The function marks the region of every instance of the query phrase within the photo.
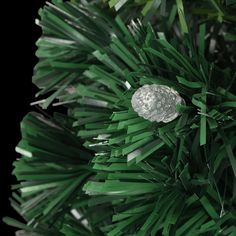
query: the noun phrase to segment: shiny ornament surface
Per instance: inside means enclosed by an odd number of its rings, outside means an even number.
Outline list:
[[[137,112],[139,116],[152,122],[162,122],[167,123],[175,119],[179,114],[176,110],[176,104],[185,104],[184,100],[180,96],[178,92],[171,88],[167,86],[163,85],[158,85],[154,84],[152,85],[145,85],[139,88],[133,95],[131,100],[132,106],[135,112]]]

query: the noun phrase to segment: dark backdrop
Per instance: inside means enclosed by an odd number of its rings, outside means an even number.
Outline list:
[[[41,33],[41,31],[39,27],[35,25],[34,21],[38,16],[38,9],[44,5],[45,0],[32,0],[28,1],[7,1],[9,5],[4,8],[1,4],[2,19],[1,23],[4,29],[4,33],[1,32],[0,37],[2,42],[1,45],[1,84],[0,82],[1,106],[0,110],[1,112],[0,134],[1,152],[0,154],[1,182],[0,194],[1,198],[1,206],[0,210],[1,214],[1,218],[5,216],[9,216],[20,220],[21,219],[10,206],[9,198],[11,195],[10,185],[16,183],[15,179],[11,174],[13,168],[12,163],[18,156],[14,150],[16,145],[20,140],[21,136],[20,131],[20,122],[26,113],[33,109],[29,106],[29,103],[34,100],[34,95],[37,89],[31,82],[33,71],[33,66],[36,64],[37,60],[35,56],[35,43]],[[6,226],[1,219],[0,235],[13,236],[16,229]]]

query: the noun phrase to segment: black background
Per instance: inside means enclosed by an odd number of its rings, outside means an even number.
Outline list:
[[[0,141],[1,145],[0,162],[1,184],[0,186],[1,206],[0,210],[1,216],[0,236],[13,236],[16,229],[6,226],[2,221],[3,216],[9,216],[20,220],[21,219],[10,206],[9,198],[11,195],[11,184],[16,183],[16,179],[11,175],[13,169],[12,162],[19,156],[14,152],[15,147],[21,138],[20,129],[20,123],[23,118],[29,111],[33,109],[29,104],[34,100],[34,95],[37,89],[31,82],[33,72],[33,68],[37,61],[35,54],[36,49],[35,42],[41,36],[41,31],[39,27],[35,25],[35,18],[38,18],[37,10],[45,4],[45,0],[32,0],[28,1],[8,1],[9,6],[4,7],[1,5],[2,20],[1,21],[2,28],[5,32],[0,31],[1,45],[1,80],[0,84],[1,104],[0,115],[1,119],[0,128]]]

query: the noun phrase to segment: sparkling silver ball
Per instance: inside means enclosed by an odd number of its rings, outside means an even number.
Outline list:
[[[184,100],[180,96],[178,92],[171,88],[167,86],[163,85],[158,85],[154,84],[152,85],[145,85],[141,87],[133,94],[131,102],[133,107],[134,111],[138,113],[139,116],[152,122],[156,121],[157,122],[161,122],[167,123],[175,119],[179,114],[176,110],[176,104],[185,104]]]

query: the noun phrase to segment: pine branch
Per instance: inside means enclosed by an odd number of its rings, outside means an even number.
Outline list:
[[[166,15],[170,15],[170,13],[176,6],[176,0],[167,1],[165,0],[134,0],[136,1],[130,0],[106,0],[110,8],[114,8],[120,14],[127,17],[130,13],[133,19],[136,16],[142,16],[145,22],[153,19],[158,13],[158,17],[165,17]],[[222,0],[224,1],[209,0],[205,0],[200,2],[196,1],[187,1],[183,1],[186,8],[186,11],[199,17],[205,20],[213,20],[221,22],[228,22],[235,23],[236,19],[234,12],[236,7],[236,3],[234,0],[232,1]],[[177,0],[177,6],[179,4]],[[131,9],[133,10],[131,13]]]
[[[43,33],[42,37],[37,41],[38,50],[36,54],[39,58],[39,62],[36,66],[33,81],[41,90],[35,97],[52,93],[47,99],[37,101],[43,108],[47,108],[56,98],[63,96],[70,86],[79,83],[84,83],[84,73],[92,64],[96,65],[101,64],[100,61],[94,53],[95,50],[100,51],[102,54],[110,44],[113,37],[121,38],[123,34],[117,22],[114,21],[114,17],[105,9],[101,9],[98,5],[91,3],[66,2],[56,1],[54,5],[50,4],[39,11],[41,20],[36,20],[37,24],[41,26]],[[221,51],[222,58],[218,59],[219,63],[226,58],[232,58],[232,65],[235,61],[235,55],[231,53],[234,49],[233,43],[221,44],[221,38],[218,39],[214,36],[219,32],[214,32],[213,36],[210,43],[216,45],[221,45],[216,49]],[[171,10],[170,14],[163,18],[162,23],[158,25],[161,30],[169,29],[176,24],[176,18],[177,6],[171,2],[172,6],[167,8]],[[221,28],[215,27],[227,40],[232,41],[234,36],[234,29],[231,27],[225,31],[225,26]],[[129,15],[125,14],[121,16],[125,22],[129,21]],[[190,23],[189,27],[195,28],[190,18]],[[188,3],[185,10],[189,12]],[[214,49],[212,49],[210,54],[214,55]],[[165,6],[165,0],[160,4]],[[173,30],[166,32],[167,36]],[[178,29],[176,28],[178,34]]]
[[[124,12],[129,12],[132,1],[109,1],[122,15],[114,17],[108,10],[93,2],[84,2],[76,1],[66,2],[55,0],[40,11],[41,21],[37,23],[43,28],[43,36],[38,42],[37,56],[41,59],[35,68],[34,82],[41,90],[38,95],[52,94],[47,98],[37,102],[45,109],[56,99],[60,101],[53,105],[65,105],[68,110],[68,116],[57,115],[49,119],[32,112],[22,121],[22,140],[15,150],[23,156],[14,163],[14,172],[20,184],[13,186],[14,193],[11,202],[14,209],[21,214],[27,225],[6,217],[5,222],[15,227],[22,229],[21,234],[25,236],[43,235],[74,236],[106,235],[110,236],[129,235],[146,236],[165,235],[225,235],[234,236],[236,208],[235,196],[236,170],[235,154],[236,146],[236,96],[234,43],[235,27],[229,24],[235,20],[230,9],[234,9],[236,1],[204,1],[198,11],[199,4],[188,1],[149,1],[144,9],[146,17],[129,21],[130,17],[136,16],[140,10],[136,6],[134,13],[125,16]],[[134,110],[131,104],[132,96],[142,85],[164,85],[174,89],[185,100],[185,104],[175,107],[180,115],[169,123],[154,123],[140,117]],[[152,12],[158,12],[159,21],[156,22]],[[208,17],[194,17],[191,12]],[[217,18],[219,23],[210,21]],[[205,23],[198,21],[207,19]],[[178,11],[179,21],[176,16]]]
[[[79,129],[78,136],[86,140],[84,146],[97,152],[93,168],[98,171],[97,177],[86,184],[84,188],[87,194],[98,195],[118,196],[121,200],[113,203],[114,211],[119,213],[113,216],[113,223],[103,228],[104,233],[110,236],[127,234],[144,235],[168,234],[184,235],[188,232],[194,234],[210,232],[214,234],[220,231],[232,233],[234,229],[234,220],[235,204],[230,199],[233,194],[231,186],[227,189],[228,197],[222,195],[224,191],[220,186],[226,177],[232,185],[236,176],[234,169],[235,132],[228,133],[229,139],[220,138],[217,132],[235,126],[235,99],[233,93],[235,85],[229,86],[233,74],[208,62],[205,57],[204,31],[201,27],[198,42],[188,36],[183,38],[183,43],[180,48],[173,38],[170,43],[161,35],[156,35],[150,26],[146,27],[133,22],[129,29],[124,26],[119,18],[115,19],[123,31],[125,40],[114,38],[107,53],[97,51],[93,54],[105,65],[93,65],[84,73],[91,82],[90,86],[78,85],[74,94],[81,106],[71,109],[70,114],[78,120],[73,125]],[[155,83],[173,86],[182,96],[186,97],[186,105],[178,108],[182,113],[181,117],[166,125],[162,124],[151,123],[139,117],[133,112],[130,102],[132,93],[142,85]],[[156,161],[170,172],[165,174],[157,167],[152,165],[152,159]],[[147,170],[143,173],[138,166],[142,164],[145,159],[151,168],[143,167]],[[222,96],[221,88],[229,90],[230,94]],[[154,174],[150,174],[152,169],[157,170]],[[224,80],[219,80],[219,72]],[[197,45],[196,49],[191,45]],[[170,200],[167,196],[173,196]],[[161,66],[161,71],[157,65]]]
[[[58,120],[63,118],[58,116],[50,120],[37,113],[30,113],[24,119],[21,124],[22,134],[22,140],[16,148],[17,152],[24,155],[14,163],[15,168],[13,173],[22,184],[13,186],[13,189],[20,191],[20,196],[15,192],[11,201],[12,207],[28,222],[27,226],[12,220],[6,220],[7,223],[14,226],[43,235],[50,235],[52,230],[60,230],[69,214],[74,209],[78,214],[86,215],[87,203],[78,207],[78,202],[87,202],[90,198],[85,196],[81,189],[87,179],[94,175],[94,172],[89,164],[92,157],[90,153],[84,150],[76,136],[65,127],[70,125],[70,120],[66,119],[68,125],[62,124]],[[78,227],[74,230],[88,232],[82,235],[92,235],[91,227],[94,223],[89,223],[88,229],[77,221]],[[77,207],[73,208],[73,205],[76,200]],[[43,225],[47,225],[46,229]]]
[[[43,102],[42,107],[47,108],[48,106],[56,97],[61,95],[67,87],[79,80],[83,80],[83,72],[92,64],[97,62],[92,54],[93,50],[102,50],[110,41],[110,33],[118,34],[113,18],[103,9],[98,8],[95,4],[56,1],[54,5],[50,3],[38,12],[41,18],[42,19],[35,22],[42,28],[43,36],[38,40],[37,45],[39,48],[36,54],[39,58],[39,62],[36,66],[33,81],[41,90],[36,96],[42,95],[57,90],[48,98]]]
[[[219,92],[219,88],[226,87],[230,82],[232,74],[221,71],[224,81],[218,81],[219,68],[215,67],[207,61],[202,52],[205,46],[203,47],[204,35],[200,35],[199,48],[199,52],[194,49],[190,52],[187,49],[191,43],[190,39],[185,38],[185,44],[186,50],[180,49],[176,49],[165,39],[153,34],[153,30],[149,26],[150,31],[133,23],[133,28],[138,32],[125,30],[124,37],[129,38],[129,42],[125,44],[119,39],[113,37],[109,52],[103,54],[96,50],[94,54],[104,65],[103,66],[93,65],[84,73],[90,83],[89,87],[79,84],[75,90],[74,96],[82,107],[72,109],[70,114],[78,120],[73,125],[79,129],[78,135],[87,140],[85,146],[95,151],[99,149],[101,153],[106,153],[109,157],[127,156],[128,161],[134,161],[139,162],[161,148],[168,154],[174,148],[179,135],[178,130],[186,126],[185,131],[186,135],[195,135],[196,127],[200,128],[200,145],[206,144],[207,140],[207,132],[212,132],[223,125],[231,122],[235,119],[232,112],[235,105],[234,98],[226,97],[222,100],[218,100]],[[144,84],[151,84],[154,83],[167,85],[173,87],[181,94],[187,98],[187,107],[182,106],[184,124],[181,118],[168,125],[151,123],[139,117],[132,110],[130,102],[133,92]],[[146,38],[145,43],[139,41],[139,34],[142,30],[146,30]],[[162,65],[162,70],[158,70],[157,64]],[[175,127],[177,133],[173,134],[172,128]],[[210,128],[206,127],[209,122]],[[162,72],[165,68],[167,72]],[[227,89],[233,91],[231,87]],[[219,116],[215,116],[215,111]],[[210,103],[206,100],[209,99]]]

